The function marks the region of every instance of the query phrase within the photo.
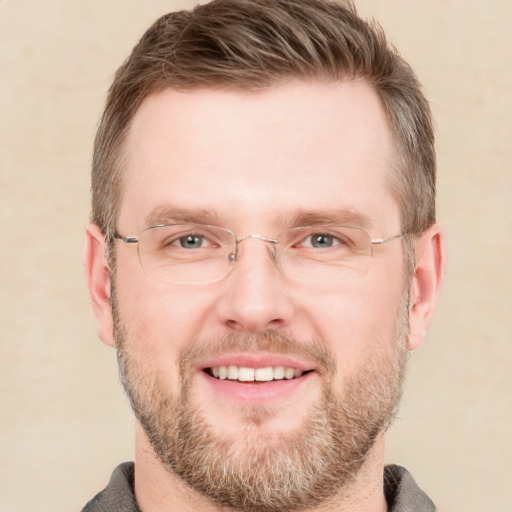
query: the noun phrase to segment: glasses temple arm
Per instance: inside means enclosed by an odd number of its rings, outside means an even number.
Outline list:
[[[373,239],[371,240],[371,244],[373,245],[377,245],[386,243],[397,238],[401,238],[403,235],[404,234],[399,234],[387,238]]]
[[[125,243],[129,243],[130,244],[139,242],[139,238],[137,237],[124,237],[117,232],[118,231],[114,231],[110,234],[111,238],[120,240]]]

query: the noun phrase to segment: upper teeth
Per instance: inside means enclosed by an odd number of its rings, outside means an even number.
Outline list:
[[[291,379],[299,377],[304,373],[300,370],[292,368],[287,368],[282,366],[257,368],[241,367],[234,365],[227,366],[212,367],[211,371],[214,377],[221,379],[235,380],[247,382],[254,381],[267,381],[287,379]]]

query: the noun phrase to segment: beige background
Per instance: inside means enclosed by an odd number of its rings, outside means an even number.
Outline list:
[[[160,14],[193,2],[125,0],[0,0],[0,270],[1,274],[0,345],[0,510],[14,512],[61,512],[77,510],[104,485],[116,463],[132,458],[132,419],[116,377],[115,353],[97,340],[82,273],[81,258],[83,231],[88,215],[89,163],[94,129],[113,73],[150,22]],[[448,235],[448,272],[440,306],[426,346],[411,359],[407,391],[400,415],[389,436],[388,461],[406,464],[444,511],[512,512],[512,323],[511,314],[512,194],[511,163],[512,107],[512,1],[503,0],[359,0],[360,12],[379,18],[391,38],[415,67],[431,100],[437,121],[439,161],[439,217]]]

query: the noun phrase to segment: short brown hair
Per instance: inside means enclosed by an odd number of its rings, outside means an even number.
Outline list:
[[[215,0],[190,10],[170,13],[160,18],[150,27],[116,74],[110,90],[95,141],[92,169],[92,220],[106,233],[115,229],[123,184],[123,150],[125,138],[135,114],[144,99],[152,93],[167,88],[186,90],[202,87],[238,90],[257,90],[292,79],[325,80],[361,79],[367,81],[379,95],[388,115],[395,140],[398,157],[397,171],[393,177],[392,188],[401,210],[403,233],[419,234],[435,221],[435,185],[436,165],[433,128],[429,105],[411,68],[388,42],[381,28],[360,18],[352,4],[322,0]]]

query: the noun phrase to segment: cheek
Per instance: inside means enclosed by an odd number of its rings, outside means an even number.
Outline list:
[[[390,350],[396,338],[396,324],[402,301],[402,291],[397,281],[390,280],[379,284],[375,282],[355,285],[346,283],[335,293],[312,293],[304,304],[304,311],[309,311],[308,316],[313,325],[313,333],[325,342],[336,359],[339,378],[344,379],[359,372],[367,363],[369,358],[379,358]]]
[[[206,308],[202,306],[201,293],[195,290],[160,282],[148,277],[130,262],[118,262],[116,282],[116,296],[120,320],[125,334],[126,342],[131,352],[146,369],[168,385],[178,379],[179,369],[177,361],[180,353],[186,345],[199,336],[204,320]]]

